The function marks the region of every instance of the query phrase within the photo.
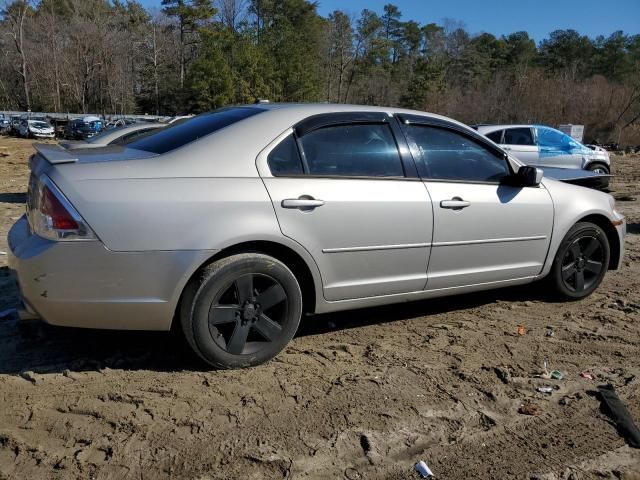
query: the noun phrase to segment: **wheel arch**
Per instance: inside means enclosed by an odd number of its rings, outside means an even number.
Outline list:
[[[584,169],[589,170],[593,167],[598,165],[606,168],[606,170],[610,172],[610,165],[605,162],[606,161],[600,160],[593,160],[589,161],[585,164]]]
[[[311,268],[303,257],[292,248],[281,243],[268,240],[253,240],[234,244],[222,249],[210,257],[197,267],[182,288],[175,310],[172,324],[172,328],[181,322],[175,320],[179,315],[185,294],[197,279],[204,268],[216,261],[240,253],[258,253],[271,256],[282,262],[292,271],[299,283],[303,299],[303,313],[313,313],[316,308],[317,293],[315,289],[318,285]]]
[[[610,256],[608,268],[610,270],[616,270],[618,267],[620,257],[621,247],[619,237],[615,228],[611,223],[610,219],[603,215],[597,214],[591,214],[579,219],[576,223],[581,222],[587,222],[592,223],[600,227],[605,232],[610,248]]]

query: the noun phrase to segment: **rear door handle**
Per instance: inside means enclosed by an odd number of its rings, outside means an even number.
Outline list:
[[[282,200],[281,205],[284,208],[290,209],[311,210],[318,207],[322,206],[326,203],[323,200],[315,199],[309,196],[302,196],[296,199],[286,199]]]
[[[455,197],[450,200],[442,200],[440,203],[440,207],[443,208],[456,210],[460,210],[467,207],[472,204],[468,201],[464,201],[459,197]]]

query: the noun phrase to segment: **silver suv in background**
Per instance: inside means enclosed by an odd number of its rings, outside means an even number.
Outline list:
[[[607,151],[599,147],[592,149],[578,142],[573,138],[558,130],[547,126],[537,125],[479,125],[474,127],[480,133],[499,145],[510,154],[525,164],[534,166],[582,169],[602,174],[610,174],[610,159]]]

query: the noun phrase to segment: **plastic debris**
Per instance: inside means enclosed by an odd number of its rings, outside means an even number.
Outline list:
[[[593,380],[594,378],[592,374],[588,372],[584,371],[579,374],[580,377],[590,380]]]
[[[526,334],[525,326],[524,325],[518,325],[517,330],[517,334],[521,336]]]
[[[599,397],[602,403],[604,412],[615,422],[618,432],[627,442],[632,448],[640,448],[640,429],[636,426],[630,413],[615,391],[612,385],[598,386]]]
[[[415,466],[416,470],[420,475],[422,478],[426,478],[434,476],[434,475],[427,465],[424,461],[419,461]]]
[[[553,387],[545,386],[541,386],[536,388],[536,391],[540,393],[550,394],[552,393],[554,389]]]
[[[556,380],[561,380],[565,377],[564,376],[559,370],[555,370],[550,373],[550,378]]]
[[[3,318],[13,314],[16,313],[16,309],[15,308],[12,308],[1,311],[0,312],[0,318]]]
[[[555,333],[553,327],[549,326],[548,325],[546,332],[546,337],[554,337]]]

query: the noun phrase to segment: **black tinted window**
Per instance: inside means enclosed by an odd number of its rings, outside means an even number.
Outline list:
[[[128,147],[160,154],[173,150],[239,121],[264,111],[257,108],[230,107],[199,115],[183,123],[172,125],[166,128],[159,129],[148,136],[136,140],[128,144]]]
[[[533,135],[530,128],[514,128],[505,130],[504,144],[513,145],[534,145]]]
[[[311,132],[301,138],[302,147],[304,151],[310,174],[315,175],[357,176],[376,177],[393,177],[404,176],[403,170],[397,147],[389,126],[385,124],[358,124],[356,125],[343,125],[324,128]]]
[[[502,143],[502,136],[503,130],[497,130],[499,131],[492,132],[486,135],[486,136],[494,142],[498,144]]]
[[[420,149],[422,156],[421,174],[427,178],[457,181],[465,181],[496,182],[510,173],[506,160],[474,140],[451,130],[427,126],[409,125],[408,131]]]
[[[137,130],[124,135],[110,142],[110,145],[123,145],[134,141],[140,139],[144,135],[148,134],[156,129],[152,127],[150,128]]]
[[[275,176],[295,175],[299,175],[303,173],[302,165],[298,149],[293,135],[290,135],[274,148],[270,153],[268,157],[268,162],[271,173]]]

